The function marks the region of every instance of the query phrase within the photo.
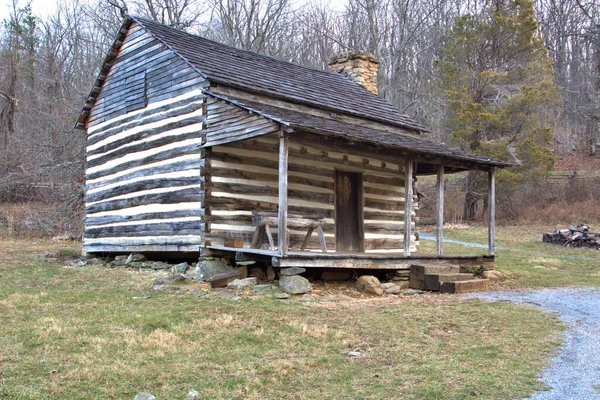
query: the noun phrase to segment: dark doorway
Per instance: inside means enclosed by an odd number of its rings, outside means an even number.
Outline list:
[[[342,171],[335,171],[335,208],[336,240],[336,251],[360,252],[364,250],[362,215],[362,174]]]

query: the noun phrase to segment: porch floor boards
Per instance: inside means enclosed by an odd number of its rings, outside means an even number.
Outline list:
[[[351,253],[347,252],[339,253],[332,252],[324,253],[319,251],[311,252],[301,252],[291,251],[282,256],[276,251],[257,249],[225,247],[221,246],[207,246],[207,255],[215,254],[229,254],[235,257],[236,261],[270,261],[274,267],[334,268],[353,269],[408,269],[412,265],[428,265],[451,264],[466,266],[481,264],[494,261],[494,257],[485,255],[438,255],[431,253],[424,253],[416,252],[407,257],[402,252],[396,253]]]

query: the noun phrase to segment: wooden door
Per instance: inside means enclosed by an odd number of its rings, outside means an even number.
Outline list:
[[[350,252],[357,252],[364,251],[363,229],[362,194],[362,174],[342,171],[335,171],[335,209],[336,241],[336,251],[341,252],[345,251]]]

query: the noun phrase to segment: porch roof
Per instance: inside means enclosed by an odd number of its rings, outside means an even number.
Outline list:
[[[206,90],[207,94],[214,97],[247,110],[260,116],[282,124],[287,131],[301,130],[346,139],[352,142],[362,143],[399,151],[403,153],[410,153],[440,159],[439,165],[445,162],[460,162],[465,168],[472,167],[486,169],[493,167],[510,167],[511,163],[483,156],[474,155],[458,149],[436,144],[431,141],[422,138],[388,132],[361,125],[353,124],[336,120],[334,116],[328,118],[295,110],[286,109],[262,103],[223,96]]]

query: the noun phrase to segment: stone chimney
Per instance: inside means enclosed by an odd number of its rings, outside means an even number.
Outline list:
[[[334,56],[329,63],[329,67],[332,71],[348,77],[366,89],[377,95],[377,75],[379,62],[373,54],[368,52],[362,52],[351,51]]]

